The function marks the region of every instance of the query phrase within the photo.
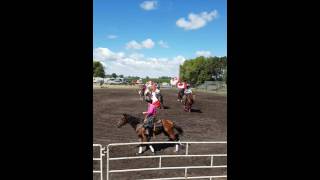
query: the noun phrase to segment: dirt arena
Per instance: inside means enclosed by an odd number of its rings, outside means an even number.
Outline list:
[[[172,120],[184,130],[184,134],[180,137],[181,141],[227,141],[227,97],[212,93],[198,92],[197,91],[192,113],[183,112],[183,105],[177,101],[177,90],[173,89],[161,89],[164,99],[164,104],[166,109],[158,109],[158,118],[164,118]],[[138,138],[130,124],[117,129],[116,124],[120,119],[122,114],[125,113],[138,117],[143,118],[142,112],[147,110],[147,104],[139,99],[137,89],[125,89],[104,88],[93,90],[93,142],[105,146],[111,143],[117,143],[138,142]],[[180,176],[184,176],[184,170],[165,170],[160,171],[131,172],[123,173],[111,173],[110,180],[130,180],[142,178],[160,178]],[[145,159],[141,160],[137,159],[135,160],[122,160],[110,162],[110,169],[133,168],[158,167],[158,159]],[[174,158],[168,159],[164,158],[162,162],[164,166],[206,165],[210,165],[210,158],[204,157],[195,157],[193,158]],[[223,154],[227,153],[226,144],[212,145],[197,145],[189,146],[189,154],[198,154],[202,153],[211,154],[215,153],[219,154]],[[110,157],[135,156],[138,149],[136,146],[125,146],[123,147],[114,147],[110,149]],[[187,172],[193,176],[219,175],[226,174],[226,168],[219,169],[194,169]],[[156,154],[185,154],[185,148],[181,147],[178,153],[173,152],[175,146],[159,146],[155,145]],[[217,157],[214,161],[215,165],[226,165],[226,157]],[[160,135],[151,141],[167,141],[167,137]],[[98,163],[93,163],[94,169],[99,169]],[[151,151],[147,151],[142,155],[150,155]],[[98,175],[94,173],[94,179],[99,179]],[[98,153],[94,149],[94,157]]]

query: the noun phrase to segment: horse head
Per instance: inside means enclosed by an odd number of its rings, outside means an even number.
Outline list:
[[[119,128],[120,128],[126,124],[128,123],[128,118],[129,120],[128,114],[125,114],[125,112],[122,116],[122,118],[118,121],[117,126]]]

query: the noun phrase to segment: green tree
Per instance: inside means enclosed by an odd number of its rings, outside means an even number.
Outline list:
[[[193,85],[199,85],[203,83],[204,81],[213,80],[212,75],[217,75],[222,73],[221,71],[222,69],[226,69],[227,63],[227,57],[209,57],[207,58],[202,56],[194,59],[190,59],[185,61],[182,65],[180,65],[179,75],[181,80],[184,80]]]
[[[93,61],[93,77],[100,77],[104,78],[105,77],[105,73],[103,65],[98,61]]]
[[[119,75],[120,78],[124,78],[124,76],[123,75]]]
[[[117,77],[116,73],[112,73],[111,75],[113,78],[117,78]]]

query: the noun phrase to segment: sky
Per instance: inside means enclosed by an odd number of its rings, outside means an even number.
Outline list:
[[[149,1],[141,0],[93,0],[94,6],[93,13],[93,59],[101,62],[105,68],[106,74],[117,73],[115,74],[127,76],[152,77],[169,76],[174,77],[179,75],[179,65],[188,59],[194,58],[198,56],[227,56],[227,0],[153,0]]]

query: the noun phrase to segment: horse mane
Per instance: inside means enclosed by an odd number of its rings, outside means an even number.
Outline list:
[[[123,114],[126,118],[127,116],[128,122],[128,123],[133,124],[139,124],[141,122],[141,118],[136,117],[125,113]]]

